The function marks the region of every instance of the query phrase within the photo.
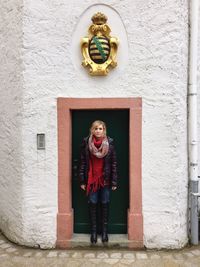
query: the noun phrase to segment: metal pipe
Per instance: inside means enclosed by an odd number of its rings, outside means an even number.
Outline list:
[[[198,4],[199,0],[190,0],[190,38],[189,61],[189,75],[188,98],[188,135],[189,157],[189,169],[190,191],[190,204],[191,210],[190,214],[191,232],[191,244],[197,245],[199,240],[198,239],[198,195],[197,197],[198,191],[198,154],[197,131],[197,64],[198,30]]]

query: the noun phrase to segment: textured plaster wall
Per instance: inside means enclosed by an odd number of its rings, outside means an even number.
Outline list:
[[[197,80],[197,85],[198,103],[197,101],[198,105],[198,163],[200,163],[200,141],[199,143],[200,139],[200,52],[199,54],[200,48],[200,3],[199,5],[199,15],[198,32],[198,63]],[[198,174],[200,177],[200,167],[198,167]],[[200,190],[200,183],[199,185],[199,192]]]
[[[93,0],[79,1],[42,1],[24,0],[24,44],[23,49],[24,71],[24,95],[23,102],[25,118],[23,126],[24,158],[24,181],[25,193],[24,197],[25,213],[25,239],[30,245],[53,246],[56,238],[57,186],[57,130],[56,97],[143,97],[143,203],[144,225],[144,238],[146,247],[167,247],[174,248],[182,247],[187,241],[187,146],[186,115],[188,36],[188,7],[187,0],[148,0],[103,1],[118,13],[122,20],[126,30],[129,49],[128,54],[128,63],[118,71],[113,70],[108,77],[89,77],[85,71],[77,69],[74,59],[72,43],[73,37],[76,33],[78,23],[84,11],[94,4]],[[35,137],[37,132],[44,132],[46,136],[46,151],[37,151]]]
[[[21,132],[22,124],[22,61],[21,57],[22,41],[22,0],[8,0],[0,2],[0,85],[0,229],[13,241],[21,243],[23,240],[23,225],[22,202],[23,198],[22,171],[22,130]]]
[[[143,174],[143,204],[144,226],[144,243],[148,248],[159,247],[177,248],[184,246],[187,241],[187,127],[187,108],[186,104],[187,86],[188,30],[188,7],[187,0],[147,0],[104,1],[105,6],[97,6],[97,11],[107,8],[109,13],[119,14],[119,20],[123,21],[126,34],[125,40],[120,40],[121,46],[119,53],[119,68],[112,71],[108,77],[90,77],[85,70],[77,67],[74,52],[74,36],[77,36],[78,25],[90,6],[95,4],[92,0],[59,1],[51,0],[24,0],[23,17],[23,44],[22,48],[23,70],[23,110],[22,131],[19,135],[20,123],[14,124],[15,133],[8,127],[0,134],[3,141],[6,134],[16,138],[13,142],[18,143],[17,150],[20,154],[16,158],[16,162],[13,168],[15,172],[10,171],[5,183],[16,181],[20,173],[18,168],[22,159],[23,191],[22,196],[20,186],[14,183],[12,190],[15,194],[11,197],[5,196],[5,199],[18,203],[21,196],[23,200],[23,233],[21,243],[32,246],[51,247],[55,246],[56,236],[57,188],[57,120],[56,97],[143,97],[143,162],[142,166]],[[36,133],[46,133],[46,150],[37,150],[36,145]],[[20,90],[15,98],[13,92],[7,100],[9,104],[5,109],[5,114],[9,113],[11,101],[20,95]],[[121,59],[123,54],[122,48],[128,40],[127,63]],[[13,148],[8,149],[8,137],[5,141],[5,153],[0,154],[3,159]],[[14,93],[21,83],[19,78],[14,87]],[[7,80],[4,72],[4,79],[7,84],[6,88],[12,88]],[[22,208],[19,204],[15,213],[20,214]],[[14,30],[19,34],[19,30],[16,23]],[[6,210],[6,203],[0,207]],[[16,67],[20,71],[21,62]],[[20,113],[15,113],[20,121]],[[111,23],[115,15],[110,17]],[[2,190],[6,191],[6,184]],[[97,0],[96,4],[103,3]],[[11,115],[12,122],[15,116]],[[88,33],[86,28],[84,36]],[[10,165],[7,160],[6,167]],[[9,118],[4,124],[9,123]]]

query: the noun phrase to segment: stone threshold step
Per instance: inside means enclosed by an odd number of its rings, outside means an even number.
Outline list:
[[[107,243],[102,243],[100,234],[99,236],[98,234],[98,240],[96,244],[91,244],[90,241],[90,235],[88,234],[73,234],[73,236],[71,240],[68,240],[68,244],[67,245],[68,248],[77,248],[81,249],[94,248],[104,248],[104,247],[113,249],[117,248],[126,249],[141,249],[144,247],[143,246],[142,242],[138,242],[130,240],[128,240],[128,235],[126,234],[109,234],[109,242]]]

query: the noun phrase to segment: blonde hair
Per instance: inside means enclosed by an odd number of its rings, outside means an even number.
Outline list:
[[[106,136],[107,132],[106,134],[106,126],[105,122],[98,120],[97,120],[93,122],[90,128],[90,134],[93,135],[94,131],[97,126],[102,125],[103,127],[104,136]]]

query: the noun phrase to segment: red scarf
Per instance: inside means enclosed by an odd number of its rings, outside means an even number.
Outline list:
[[[96,192],[99,188],[104,186],[103,171],[104,159],[102,158],[97,158],[97,157],[90,153],[91,158],[90,156],[89,169],[88,175],[87,192],[87,196],[89,192]],[[94,138],[94,145],[98,148],[100,147],[102,143],[102,139],[97,140],[97,139]]]

